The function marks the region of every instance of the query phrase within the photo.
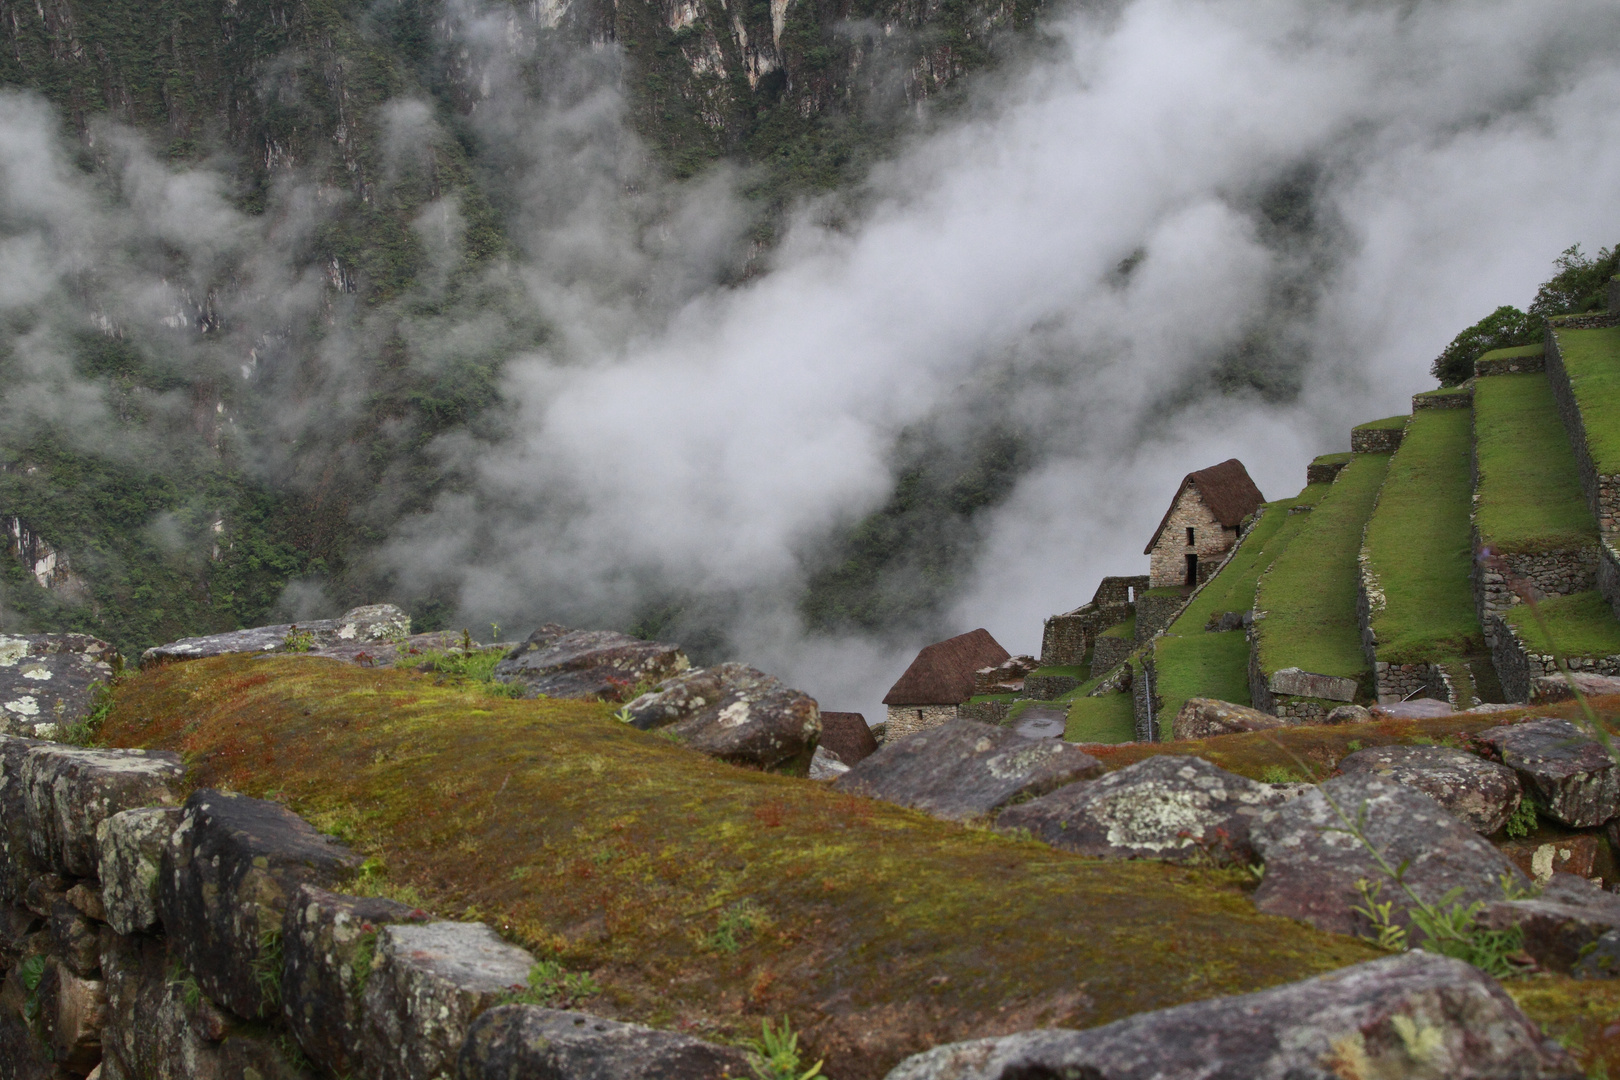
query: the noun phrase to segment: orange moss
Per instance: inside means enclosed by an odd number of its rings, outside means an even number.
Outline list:
[[[131,676],[120,686],[102,737],[111,744],[179,749],[189,762],[188,782],[279,799],[384,864],[391,887],[415,889],[442,916],[485,919],[519,942],[592,973],[608,989],[588,1006],[606,1013],[728,1037],[756,1033],[760,1016],[787,1014],[838,1080],[880,1076],[904,1054],[943,1041],[1049,1024],[1088,1026],[1198,998],[1262,988],[1374,957],[1370,946],[1254,911],[1240,875],[1155,864],[1090,860],[832,791],[811,781],[730,767],[615,722],[603,706],[582,702],[500,700],[409,672],[362,670],[314,657],[197,660]]]

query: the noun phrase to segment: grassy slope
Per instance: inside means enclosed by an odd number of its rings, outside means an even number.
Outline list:
[[[1403,414],[1357,425],[1353,430],[1380,430],[1404,428],[1409,418],[1408,415]]]
[[[170,748],[186,754],[189,783],[274,796],[387,865],[389,882],[416,889],[441,916],[485,919],[519,942],[595,976],[607,989],[585,1006],[595,1011],[729,1037],[758,1032],[760,1017],[788,1015],[838,1080],[878,1077],[904,1054],[936,1042],[1049,1024],[1088,1026],[1170,1004],[1298,979],[1375,955],[1367,945],[1253,911],[1238,876],[1155,864],[1097,862],[841,794],[811,782],[726,766],[615,722],[595,703],[497,700],[410,672],[361,670],[310,658],[224,658],[178,664],[132,676],[121,685],[102,737],[111,744]],[[763,919],[735,953],[715,946],[718,921],[748,909]]]
[[[1260,661],[1265,672],[1296,666],[1308,671],[1337,676],[1360,677],[1365,669],[1356,614],[1357,560],[1362,530],[1387,469],[1390,455],[1364,454],[1345,466],[1288,546],[1259,580],[1256,607],[1268,613],[1258,626]]]
[[[1605,474],[1620,472],[1620,426],[1613,421],[1620,412],[1620,328],[1555,331],[1561,356],[1584,421],[1589,451],[1598,471]]]
[[[1581,490],[1572,453],[1545,376],[1533,373],[1485,377],[1476,384],[1474,407],[1479,477],[1477,488],[1476,520],[1482,544],[1501,552],[1530,552],[1573,549],[1596,544],[1597,528]]]
[[[1365,535],[1370,565],[1384,591],[1386,605],[1372,617],[1380,659],[1398,663],[1438,662],[1478,651],[1484,646],[1472,596],[1470,449],[1473,419],[1467,409],[1425,410],[1414,415],[1399,450],[1395,453]]]
[[[1546,349],[1542,343],[1529,345],[1498,349],[1485,352],[1478,357],[1478,361],[1515,359],[1542,355]]]
[[[1066,741],[1093,744],[1119,744],[1135,739],[1134,697],[1128,693],[1112,693],[1096,697],[1076,696],[1070,701],[1064,737]]]
[[[1541,601],[1538,607],[1546,626],[1546,633],[1525,605],[1512,608],[1506,620],[1515,626],[1531,648],[1544,654],[1553,653],[1554,645],[1567,656],[1596,657],[1620,654],[1620,624],[1608,603],[1598,591],[1591,590]]]

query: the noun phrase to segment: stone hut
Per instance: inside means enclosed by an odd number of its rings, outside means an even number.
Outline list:
[[[976,672],[981,668],[997,666],[1010,659],[1010,655],[985,629],[982,628],[924,647],[883,699],[888,711],[885,739],[891,741],[911,733],[938,725],[958,716],[958,707],[974,694]]]
[[[1196,586],[1216,571],[1223,555],[1235,545],[1242,520],[1259,508],[1265,499],[1240,461],[1235,458],[1186,475],[1165,515],[1144,552],[1150,556],[1149,587]]]

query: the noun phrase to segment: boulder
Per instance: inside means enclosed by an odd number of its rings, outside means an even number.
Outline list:
[[[35,634],[31,635],[0,635],[0,733],[49,739],[59,738],[68,726],[86,720],[98,703],[98,689],[111,683],[117,653],[109,643],[84,634]]]
[[[31,837],[24,787],[21,780],[21,763],[32,748],[50,744],[34,739],[0,735],[0,900],[8,902],[22,902],[27,887],[43,870],[32,852]]]
[[[822,711],[819,745],[826,747],[838,756],[840,761],[851,766],[868,756],[877,749],[878,743],[872,729],[867,723],[863,714],[859,713]]]
[[[1576,1080],[1581,1071],[1564,1049],[1547,1039],[1492,978],[1463,962],[1419,950],[1348,967],[1316,978],[1246,995],[1216,998],[1134,1016],[1086,1031],[1047,1029],[941,1046],[907,1059],[886,1075],[888,1080],[1023,1080],[1070,1077],[1080,1080],[1330,1080],[1335,1077],[1417,1077],[1453,1080]]]
[[[1053,846],[1086,855],[1119,858],[1144,858],[1179,861],[1208,859],[1223,863],[1255,861],[1249,841],[1250,824],[1269,807],[1280,805],[1287,797],[1268,786],[1228,772],[1199,758],[1185,755],[1158,755],[1111,772],[1091,782],[1071,784],[1045,796],[1004,810],[997,819],[998,831],[1023,830]]]
[[[69,877],[95,877],[101,855],[96,833],[101,821],[124,810],[151,805],[172,805],[177,801],[173,793],[185,773],[180,755],[171,752],[130,749],[92,749],[50,744],[30,748],[17,762],[32,853],[41,865]]]
[[[1188,699],[1172,720],[1171,735],[1173,740],[1193,740],[1228,734],[1275,729],[1290,726],[1286,720],[1248,707],[1210,698],[1194,697]]]
[[[1011,729],[1017,734],[1027,739],[1060,739],[1064,736],[1067,726],[1067,707],[1055,707],[1030,706],[1021,711],[1016,721],[1011,724]]]
[[[799,754],[814,742],[821,731],[818,704],[807,695],[784,685],[780,680],[741,663],[729,662],[706,668],[688,670],[663,681],[624,707],[630,723],[641,730],[662,729],[687,747],[732,762],[768,767]]]
[[[1620,767],[1601,746],[1565,719],[1539,719],[1524,723],[1489,729],[1478,736],[1479,741],[1495,749],[1504,764],[1516,771],[1523,785],[1548,815],[1574,828],[1588,828],[1601,825],[1620,814]]]
[[[1364,748],[1341,758],[1338,767],[1343,774],[1367,774],[1379,776],[1424,792],[1478,833],[1489,836],[1500,830],[1518,806],[1522,795],[1518,780],[1512,769],[1459,749],[1440,746],[1396,746]]]
[[[1479,915],[1479,923],[1494,930],[1518,926],[1524,937],[1523,949],[1543,969],[1565,974],[1573,973],[1583,960],[1599,948],[1599,942],[1609,935],[1620,936],[1620,896],[1606,892],[1580,876],[1557,872],[1538,897],[1490,903]],[[1605,957],[1587,965],[1586,973],[1610,978]]]
[[[1391,903],[1391,922],[1408,927],[1410,900],[1374,859],[1369,843],[1391,868],[1405,865],[1404,883],[1423,903],[1437,903],[1455,889],[1451,902],[1504,900],[1503,881],[1527,890],[1530,883],[1504,855],[1423,792],[1370,774],[1339,776],[1286,803],[1250,828],[1251,843],[1265,862],[1265,875],[1253,898],[1260,910],[1308,921],[1319,928],[1340,933],[1368,933],[1373,927],[1355,909],[1367,903],[1356,887],[1363,879],[1381,887],[1378,900]],[[1358,821],[1366,842],[1349,832]]]
[[[282,1011],[306,1056],[333,1076],[349,1076],[359,1071],[361,1055],[361,996],[371,976],[379,936],[386,924],[428,921],[427,913],[388,899],[347,897],[305,883],[298,888],[287,908],[283,929]]]
[[[1590,673],[1578,673],[1572,672],[1568,678],[1562,675],[1550,675],[1538,677],[1531,681],[1530,700],[1531,704],[1543,704],[1569,700],[1576,696],[1570,682],[1586,697],[1591,697],[1620,694],[1620,677]]]
[[[308,652],[308,656],[334,659],[364,667],[392,667],[401,661],[432,652],[440,652],[456,655],[479,650],[475,644],[471,649],[463,648],[469,639],[461,632],[440,631],[406,636],[393,640],[338,641],[318,647]]]
[[[141,667],[169,662],[243,653],[305,652],[338,645],[396,641],[409,635],[410,618],[402,610],[390,603],[353,608],[341,618],[272,625],[183,639],[147,649],[141,656]]]
[[[275,1013],[281,975],[280,941],[286,905],[302,883],[330,885],[350,877],[362,858],[317,831],[292,812],[272,802],[200,788],[187,799],[181,821],[165,845],[161,863],[159,909],[173,951],[193,974],[203,993],[246,1019],[259,1019]]]
[[[663,1031],[574,1012],[548,1009],[530,1005],[508,1005],[489,1010],[474,1022],[457,1060],[456,1080],[652,1080],[713,1080],[726,1076],[741,1078],[754,1075],[748,1055],[733,1047],[724,1047],[675,1032]]]
[[[1363,706],[1353,704],[1339,705],[1328,712],[1324,718],[1323,723],[1330,725],[1370,722],[1373,718],[1372,711]]]
[[[690,668],[687,656],[678,645],[636,639],[613,631],[571,630],[556,624],[545,624],[514,649],[494,668],[493,677],[497,682],[522,684],[527,697],[543,696],[618,702],[628,700],[639,687],[660,682]]]
[[[1028,740],[1007,729],[965,720],[950,720],[938,726],[888,742],[833,783],[838,790],[899,804],[948,820],[966,821],[986,817],[1015,799],[1043,795],[1066,784],[1096,776],[1103,771],[1102,763],[1077,747],[1057,740]]]
[[[1538,885],[1544,885],[1560,872],[1588,879],[1596,873],[1604,845],[1603,837],[1592,833],[1581,833],[1562,836],[1552,840],[1540,838],[1502,841],[1497,848]]]
[[[1268,682],[1268,689],[1274,694],[1297,696],[1348,702],[1354,700],[1358,687],[1356,679],[1307,672],[1296,667],[1278,670],[1272,674]]]
[[[818,746],[811,759],[807,775],[810,780],[831,781],[848,772],[850,767],[842,761],[838,755],[825,746]]]
[[[397,924],[385,926],[378,935],[372,973],[366,984],[363,999],[362,1051],[368,1076],[376,1080],[430,1080],[451,1073],[472,1022],[509,992],[525,987],[535,960],[530,954],[501,940],[483,923],[438,922],[419,925]]]
[[[179,825],[182,814],[180,808],[158,806],[124,810],[105,819],[97,825],[97,841],[99,850],[98,873],[106,921],[120,934],[144,933],[155,929],[159,926],[159,883],[162,854],[170,836]]]

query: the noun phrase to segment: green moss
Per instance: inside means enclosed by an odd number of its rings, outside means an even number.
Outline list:
[[[1380,430],[1403,429],[1410,417],[1403,414],[1364,423],[1356,426],[1353,430]]]
[[[1598,472],[1608,474],[1620,472],[1620,427],[1613,419],[1620,414],[1620,328],[1568,330],[1554,328],[1554,333],[1574,397],[1581,413],[1589,453]]]
[[[1374,956],[1366,944],[1256,912],[1236,877],[1151,863],[1095,861],[848,795],[805,781],[727,766],[616,722],[595,702],[491,700],[408,671],[359,669],[298,657],[229,657],[170,665],[126,679],[104,731],[110,744],[170,748],[186,755],[189,782],[261,796],[274,789],[299,813],[346,815],[358,850],[382,860],[392,881],[413,887],[442,916],[485,918],[516,940],[597,981],[625,1019],[702,1028],[736,1038],[768,1015],[793,1015],[812,1059],[827,1055],[828,1074],[877,1074],[928,1043],[979,1034],[997,1024],[1088,1026],[1179,1002],[1275,985]],[[709,946],[724,918],[748,900],[763,917],[734,953]],[[874,1040],[873,1010],[894,1018]]]
[[[1470,575],[1472,569],[1470,457],[1473,419],[1467,409],[1419,411],[1411,420],[1400,448],[1394,455],[1364,538],[1369,567],[1383,592],[1383,607],[1372,614],[1379,660],[1394,663],[1441,662],[1483,650],[1483,636],[1476,616]]]
[[[1509,610],[1505,620],[1515,627],[1531,650],[1550,655],[1556,649],[1569,657],[1603,657],[1620,654],[1620,624],[1608,603],[1599,591],[1591,590],[1541,601],[1537,606],[1546,627],[1545,632],[1527,606],[1519,605]]]
[[[1064,737],[1065,741],[1093,744],[1115,744],[1129,742],[1135,738],[1135,724],[1133,695],[1126,693],[1112,693],[1094,697],[1076,697],[1070,704]]]
[[[1536,373],[1493,376],[1478,381],[1474,402],[1476,451],[1478,466],[1476,521],[1482,544],[1498,552],[1539,552],[1590,547],[1597,543],[1597,528],[1580,487],[1574,458],[1546,378]]]
[[[1256,626],[1262,670],[1269,672],[1289,667],[1335,676],[1361,677],[1366,667],[1356,613],[1358,572],[1357,559],[1362,531],[1388,467],[1389,455],[1361,454],[1343,469],[1269,569],[1261,576],[1257,591],[1257,608],[1267,614]]]
[[[1615,1028],[1616,1018],[1620,1016],[1620,980],[1578,980],[1556,975],[1539,975],[1533,979],[1508,981],[1502,986],[1519,1006],[1550,1037],[1555,1039],[1574,1055],[1583,1074],[1594,1079],[1620,1076],[1620,1031]]]

